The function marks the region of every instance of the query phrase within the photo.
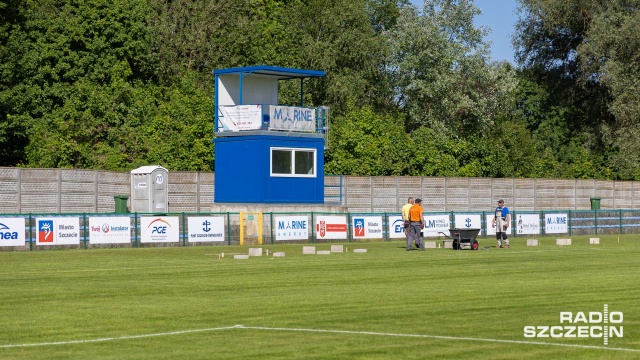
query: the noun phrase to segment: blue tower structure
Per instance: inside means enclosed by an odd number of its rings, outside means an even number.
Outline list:
[[[214,203],[312,204],[324,204],[324,153],[328,128],[329,107],[305,107],[303,102],[304,88],[304,79],[325,76],[324,71],[306,70],[266,66],[253,66],[248,67],[213,70],[215,91],[214,110],[215,137],[213,141],[215,148]],[[300,106],[283,106],[278,103],[279,81],[300,81]]]

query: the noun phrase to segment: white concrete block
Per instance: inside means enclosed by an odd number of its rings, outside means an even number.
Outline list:
[[[273,255],[273,257],[285,257],[285,252],[274,252]]]
[[[571,245],[571,239],[569,238],[566,238],[562,239],[556,239],[556,245],[561,246],[567,246]]]
[[[538,246],[539,244],[538,240],[536,239],[527,239],[527,246]]]
[[[303,246],[302,251],[303,254],[315,254],[316,252],[316,247],[314,246]]]
[[[427,249],[435,249],[436,247],[436,242],[434,241],[426,241],[424,244],[424,248]]]
[[[356,253],[366,253],[367,251],[367,249],[354,249],[353,252]]]
[[[337,253],[341,253],[344,252],[344,246],[342,245],[331,245],[331,252]]]
[[[329,250],[319,250],[315,253],[318,255],[330,255],[331,253],[331,251]]]
[[[262,248],[249,248],[249,256],[262,256]]]
[[[448,249],[452,249],[453,247],[453,241],[451,240],[443,240],[443,248]]]
[[[589,240],[589,244],[595,245],[596,244],[600,244],[600,238],[590,238]]]
[[[244,260],[249,259],[249,255],[243,254],[237,254],[239,255],[234,255],[234,259],[240,259]]]

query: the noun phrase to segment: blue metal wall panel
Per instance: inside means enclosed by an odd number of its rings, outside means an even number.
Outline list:
[[[214,202],[219,203],[324,203],[324,138],[261,135],[238,136],[214,139],[215,147],[215,195]],[[270,177],[270,147],[277,147],[300,148],[315,148],[317,157],[316,169],[317,173],[315,178],[278,177]]]

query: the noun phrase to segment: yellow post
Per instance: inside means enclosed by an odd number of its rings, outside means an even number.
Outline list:
[[[258,212],[258,243],[261,245],[263,242],[263,238],[262,233],[263,235],[263,225],[262,227],[263,221],[263,215],[261,211],[259,214]]]
[[[244,212],[240,212],[240,245],[243,245],[244,241]]]

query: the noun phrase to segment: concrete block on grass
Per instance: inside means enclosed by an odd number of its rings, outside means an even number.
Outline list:
[[[249,256],[262,256],[262,248],[249,248]]]
[[[331,245],[331,252],[336,253],[340,253],[344,252],[344,246],[342,245]]]
[[[354,249],[353,252],[356,253],[366,253],[367,251],[367,249]]]
[[[316,247],[314,246],[303,246],[302,251],[303,254],[315,254],[316,252]]]
[[[560,239],[556,239],[556,245],[561,246],[567,246],[571,245],[571,239],[569,238],[564,238]]]
[[[427,249],[435,249],[436,247],[436,242],[434,241],[426,241],[424,244],[424,248]]]
[[[244,260],[249,259],[249,255],[243,254],[237,254],[239,255],[234,255],[234,259],[239,259]]]
[[[453,247],[453,241],[451,240],[443,240],[443,248],[448,249],[452,249]]]
[[[331,251],[329,250],[319,250],[315,253],[318,255],[330,255],[331,253]]]
[[[538,240],[536,239],[527,239],[527,246],[538,246],[539,244]]]
[[[600,244],[600,238],[590,238],[589,240],[589,244],[593,245]]]
[[[285,257],[285,252],[274,252],[273,255],[273,257]]]

